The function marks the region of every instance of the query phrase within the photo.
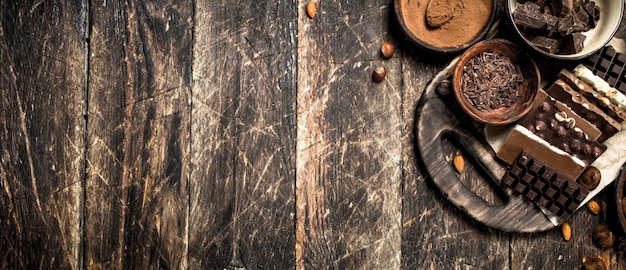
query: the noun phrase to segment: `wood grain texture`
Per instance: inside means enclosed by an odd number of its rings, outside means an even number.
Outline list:
[[[592,241],[592,233],[595,226],[602,222],[601,215],[592,215],[585,207],[572,215],[567,222],[569,223],[572,230],[572,235],[570,241],[564,241],[560,227],[548,232],[538,234],[524,235],[512,235],[511,240],[511,265],[512,269],[578,269],[582,263],[583,258],[586,256],[603,255],[610,263],[612,260],[612,270],[617,267],[614,250],[602,250],[597,248]],[[606,207],[603,211],[606,213]]]
[[[140,269],[155,268],[180,268],[186,265],[188,202],[188,185],[190,129],[190,106],[192,15],[192,3],[183,1],[162,1],[158,3],[146,1],[107,1],[92,3],[90,13],[92,17],[90,51],[88,135],[89,134],[85,232],[86,267],[95,269],[124,268]]]
[[[294,266],[294,215],[295,152],[296,44],[296,3],[292,1],[241,1],[234,3],[228,1],[214,2],[198,2],[196,7],[194,35],[194,54],[192,132],[191,212],[190,216],[189,267],[196,269],[288,269]]]
[[[76,268],[80,266],[82,190],[83,140],[84,127],[82,114],[83,94],[86,78],[85,47],[85,1],[66,2],[62,1],[0,1],[0,268],[27,269],[55,268],[60,269]]]
[[[429,177],[421,160],[416,154],[415,134],[405,136],[406,149],[413,149],[413,152],[404,151],[405,165],[403,188],[403,231],[402,247],[403,269],[509,269],[509,262],[508,234],[491,229],[473,220],[445,199]],[[447,64],[450,59],[429,59],[422,50],[407,50],[407,57],[403,64],[403,73],[405,77],[404,96],[417,98],[405,100],[413,110],[418,109],[417,102],[423,91],[437,72],[443,68],[442,64]],[[463,184],[486,201],[495,204],[501,204],[497,196],[481,178],[478,169],[467,159],[465,170],[459,175]],[[455,154],[464,154],[453,142],[444,140],[444,154],[451,162]],[[417,111],[405,111],[405,123],[413,129]]]
[[[297,207],[296,226],[296,257],[298,269],[364,269],[400,269],[400,244],[401,116],[401,89],[400,58],[385,60],[380,56],[380,46],[388,35],[386,26],[392,1],[344,2],[337,1],[319,2],[317,16],[312,20],[304,14],[305,1],[300,1],[298,40],[299,48],[298,76],[297,161],[296,200]],[[385,66],[388,74],[386,80],[379,84],[373,82],[370,75],[376,66]]]

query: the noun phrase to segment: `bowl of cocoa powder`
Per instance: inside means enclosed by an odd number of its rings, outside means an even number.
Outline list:
[[[540,79],[539,69],[533,60],[519,47],[507,40],[501,39],[493,39],[480,42],[467,49],[460,57],[453,72],[452,85],[455,97],[461,108],[470,116],[479,122],[488,124],[501,125],[509,124],[518,120],[529,112],[539,89]]]
[[[494,21],[497,13],[498,0],[394,0],[394,8],[400,25],[404,32],[411,41],[420,47],[431,51],[443,53],[455,53],[466,49],[485,37]]]

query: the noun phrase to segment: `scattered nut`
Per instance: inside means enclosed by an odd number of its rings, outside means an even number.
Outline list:
[[[594,243],[598,248],[605,249],[609,248],[613,246],[615,242],[615,236],[606,224],[601,224],[595,227],[592,235],[592,239]]]
[[[376,67],[373,72],[372,77],[375,82],[382,82],[385,78],[387,73],[386,68],[382,67]]]
[[[590,200],[587,204],[587,207],[590,212],[595,215],[599,214],[601,210],[601,207],[598,202],[594,200]]]
[[[590,257],[585,257],[583,258],[583,262],[582,269],[585,270],[608,270],[608,266],[602,257],[598,256],[594,256]]]
[[[391,58],[395,51],[395,47],[392,43],[388,41],[384,41],[382,44],[381,49],[381,51],[382,55],[386,58]]]
[[[459,173],[460,173],[464,170],[464,166],[465,164],[463,156],[461,154],[457,154],[453,159],[453,166],[455,170]]]
[[[567,223],[563,223],[561,227],[562,231],[562,234],[565,241],[569,241],[571,238],[571,228],[569,224],[569,223],[565,222]]]
[[[596,188],[600,182],[601,178],[601,172],[596,168],[592,166],[591,166],[585,170],[579,178],[578,181],[581,186],[589,190],[592,190]]]
[[[315,2],[311,1],[307,3],[306,8],[306,12],[308,16],[312,19],[316,16],[317,9],[317,5]]]

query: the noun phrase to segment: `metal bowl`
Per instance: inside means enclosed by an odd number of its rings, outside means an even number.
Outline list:
[[[426,24],[424,16],[415,16],[418,18],[423,18],[425,22],[416,22],[414,18],[410,18],[410,15],[414,15],[416,10],[423,10],[429,4],[430,0],[394,0],[394,7],[397,19],[403,31],[410,40],[419,47],[420,47],[426,50],[439,53],[450,54],[462,51],[466,49],[485,38],[496,18],[498,13],[498,6],[499,0],[493,0],[490,7],[491,11],[486,22],[480,30],[473,37],[470,41],[462,44],[454,44],[442,46],[435,45],[429,42],[425,38],[425,33],[432,31],[437,31],[430,28],[418,29],[413,26],[417,23]]]
[[[560,54],[550,53],[535,46],[530,42],[518,26],[514,23],[513,16],[516,6],[519,1],[515,0],[508,0],[505,8],[508,21],[519,37],[523,40],[526,45],[542,55],[546,57],[561,60],[578,60],[586,57],[594,53],[602,48],[612,39],[619,27],[623,15],[624,5],[624,0],[593,0],[600,10],[600,17],[595,28],[583,33],[586,37],[582,51],[574,54]]]
[[[500,39],[492,39],[494,40],[483,41],[476,44],[471,47],[462,54],[454,69],[452,84],[455,97],[459,104],[467,114],[479,122],[496,125],[503,125],[512,123],[518,120],[529,112],[536,97],[540,84],[540,75],[538,67],[532,59],[517,46],[508,40]],[[521,72],[523,81],[518,87],[517,91],[521,97],[518,101],[507,107],[500,107],[496,109],[487,111],[480,110],[473,105],[464,94],[463,84],[462,80],[464,67],[468,61],[478,54],[485,51],[494,52],[508,58],[512,63],[518,67]]]

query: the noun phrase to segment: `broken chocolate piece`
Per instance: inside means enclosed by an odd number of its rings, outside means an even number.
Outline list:
[[[522,151],[515,160],[512,167],[523,167],[525,170],[508,171],[503,178],[502,182],[509,186],[529,200],[533,201],[538,205],[546,209],[556,215],[565,218],[570,215],[578,208],[590,192],[575,182],[557,173],[541,159],[526,151]]]
[[[560,45],[560,41],[556,39],[553,39],[541,36],[537,36],[533,38],[532,37],[531,43],[535,46],[545,51],[550,53],[554,53],[558,52]]]
[[[574,17],[571,13],[567,15],[558,19],[557,30],[560,34],[564,36],[569,35],[575,30],[573,30],[574,22]]]
[[[561,53],[565,53],[572,54],[577,53],[582,51],[584,47],[584,42],[586,38],[583,34],[579,32],[575,32],[563,38],[563,42],[561,50]]]
[[[533,2],[528,1],[523,4],[517,3],[513,18],[515,23],[522,26],[527,27],[531,29],[540,29],[544,28],[548,30],[552,30],[555,29],[558,21],[558,17],[551,15],[542,13],[540,6]]]

